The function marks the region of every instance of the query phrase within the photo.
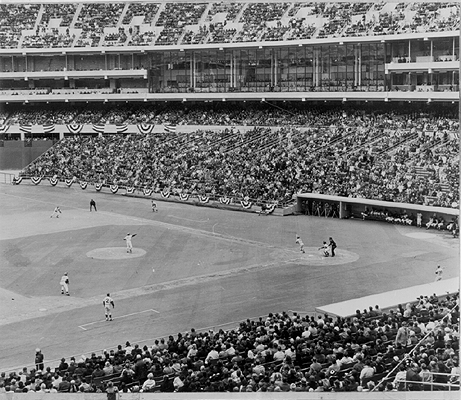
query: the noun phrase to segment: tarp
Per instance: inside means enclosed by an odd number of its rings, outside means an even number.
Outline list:
[[[369,306],[375,307],[376,304],[383,310],[395,308],[400,304],[404,305],[410,302],[415,302],[419,296],[429,296],[433,294],[440,296],[447,295],[447,291],[450,295],[459,291],[459,278],[443,279],[439,281],[392,291],[362,297],[318,307],[315,309],[318,314],[327,314],[332,316],[347,317],[355,315],[357,310],[368,309]]]

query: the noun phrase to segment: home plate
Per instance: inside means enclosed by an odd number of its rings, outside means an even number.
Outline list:
[[[106,248],[100,248],[92,250],[86,253],[87,257],[95,259],[113,260],[116,259],[128,259],[140,257],[144,256],[147,252],[145,250],[138,248],[133,248],[131,253],[127,253],[126,248],[124,247],[108,247]]]

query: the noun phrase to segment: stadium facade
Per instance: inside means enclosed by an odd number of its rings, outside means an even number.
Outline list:
[[[104,2],[51,4],[47,3],[12,2],[0,5],[2,21],[0,68],[0,102],[147,101],[308,100],[447,101],[459,101],[459,3],[453,3],[339,2],[315,3],[268,1],[263,2],[244,1],[234,3],[161,1],[137,3],[120,1],[115,4]]]

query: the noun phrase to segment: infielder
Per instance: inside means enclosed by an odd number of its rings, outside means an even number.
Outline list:
[[[110,293],[107,293],[107,295],[104,299],[103,301],[103,305],[105,309],[105,315],[106,321],[112,321],[111,308],[110,308],[112,305],[112,309],[115,307],[113,299],[110,297]]]
[[[132,245],[132,238],[136,236],[136,234],[132,234],[128,233],[127,234],[124,239],[126,242],[127,249],[127,253],[132,253],[133,246]]]
[[[296,235],[296,239],[295,243],[299,245],[300,247],[300,252],[305,253],[304,246],[304,244],[299,235]]]
[[[55,216],[57,217],[55,218],[59,218],[59,214],[62,213],[59,206],[56,206],[51,216],[49,217],[52,218]]]
[[[61,288],[61,294],[66,294],[68,297],[69,295],[69,284],[68,273],[66,272],[61,278],[60,282]]]
[[[155,201],[153,199],[151,203],[152,211],[154,212],[158,212],[157,205]]]

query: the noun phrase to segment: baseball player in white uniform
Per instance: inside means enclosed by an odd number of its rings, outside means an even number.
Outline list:
[[[304,244],[302,240],[299,235],[296,235],[296,239],[295,243],[299,245],[300,247],[300,252],[305,253],[304,246]]]
[[[68,297],[69,295],[69,284],[68,273],[66,272],[61,278],[60,282],[61,288],[61,294],[66,294]]]
[[[132,245],[132,238],[136,236],[136,234],[132,234],[128,233],[127,234],[124,239],[126,242],[127,249],[127,253],[132,253],[133,246]]]
[[[111,308],[112,305],[112,309],[115,307],[113,299],[110,297],[110,293],[107,293],[107,295],[104,299],[103,301],[103,305],[105,310],[105,315],[106,321],[112,321]]]
[[[439,265],[438,265],[436,270],[435,273],[436,277],[435,280],[436,282],[442,280],[443,268]]]
[[[59,218],[59,214],[61,214],[62,213],[59,206],[56,206],[51,216],[49,217],[52,218],[54,217]]]

